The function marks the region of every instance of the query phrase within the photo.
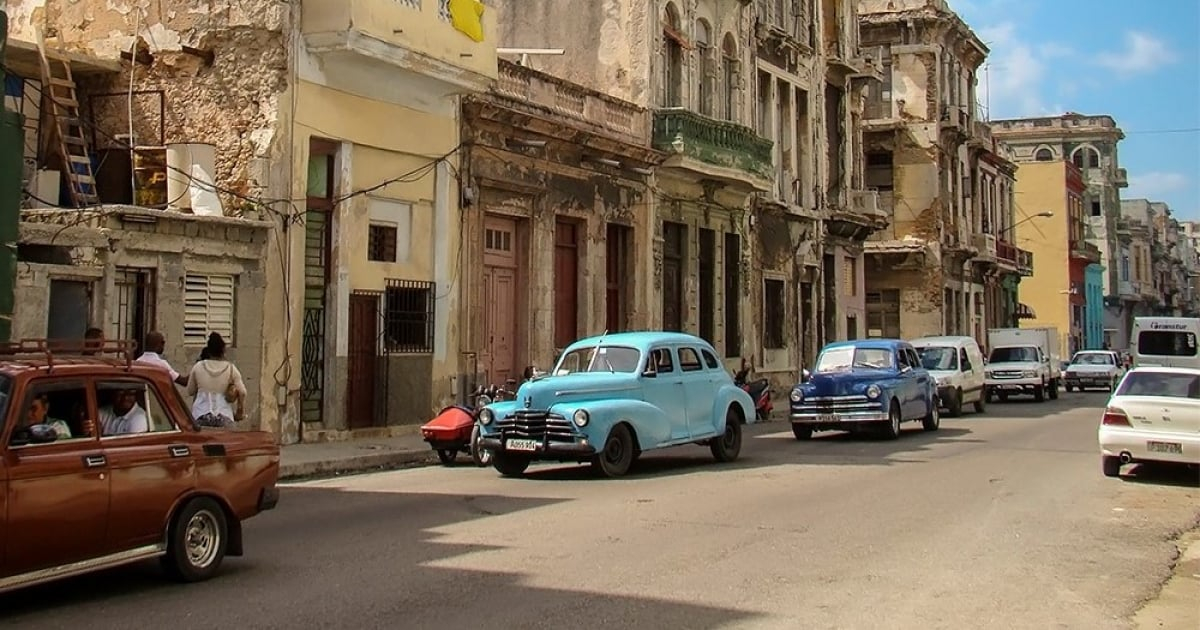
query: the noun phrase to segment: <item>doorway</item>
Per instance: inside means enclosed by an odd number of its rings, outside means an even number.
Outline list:
[[[662,269],[663,321],[663,331],[683,331],[683,316],[684,310],[683,297],[685,246],[688,225],[663,221],[663,265]]]
[[[347,424],[350,429],[366,428],[376,425],[376,370],[378,359],[380,314],[379,310],[380,294],[376,292],[355,292],[350,295],[348,326],[349,335],[346,404]]]
[[[578,238],[579,224],[561,220],[556,222],[555,231],[554,270],[554,294],[553,298],[554,310],[554,343],[556,348],[564,348],[575,340],[578,335],[578,265],[580,250]]]
[[[631,228],[621,224],[609,224],[607,228],[606,249],[606,329],[610,332],[618,332],[626,329],[628,325],[627,296],[633,272],[630,266]]]
[[[493,216],[487,216],[484,222],[484,293],[485,315],[483,349],[480,354],[489,383],[503,383],[515,374],[519,313],[518,288],[518,244],[516,220]]]

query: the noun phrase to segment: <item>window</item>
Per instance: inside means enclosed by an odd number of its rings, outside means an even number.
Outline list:
[[[867,314],[867,337],[884,338],[900,338],[900,294],[898,289],[885,289],[880,291],[867,292],[865,297]]]
[[[722,59],[723,103],[723,115],[726,120],[735,120],[737,113],[736,105],[737,101],[738,61],[736,44],[732,34],[727,33],[724,39]]]
[[[670,350],[666,348],[658,348],[651,351],[648,361],[647,369],[657,373],[669,373],[674,371],[673,361]]]
[[[222,336],[229,345],[233,345],[235,337],[235,297],[236,275],[218,275],[186,274],[184,285],[184,344],[191,346],[201,346],[206,344],[209,332],[216,332]]]
[[[843,284],[846,296],[852,297],[857,295],[857,259],[848,256],[844,258],[844,265],[843,274],[844,272]]]
[[[98,382],[96,388],[97,418],[102,437],[111,437],[130,434],[157,433],[175,431],[177,428],[154,388],[149,382],[141,379],[123,379]]]
[[[393,279],[388,279],[384,297],[384,330],[387,351],[402,353],[428,353],[433,351],[434,337],[434,283]]]
[[[686,372],[693,371],[698,371],[704,369],[700,357],[694,349],[690,348],[680,348],[678,351],[681,370]]]
[[[1090,206],[1091,204],[1091,216],[1096,217],[1102,216],[1102,209],[1101,202],[1096,200],[1092,200]]]
[[[964,349],[960,349],[959,353],[961,368],[963,372],[969,372],[973,370],[973,366],[966,350]]]
[[[1137,354],[1144,356],[1197,356],[1196,335],[1190,332],[1164,331],[1143,331],[1138,335],[1137,346]]]
[[[80,280],[51,278],[50,282],[49,304],[46,310],[47,322],[47,339],[82,339],[88,327],[92,310],[93,286],[91,280]]]
[[[155,303],[154,270],[124,267],[117,267],[115,271],[114,287],[116,295],[116,303],[113,312],[113,318],[107,334],[112,339],[136,341],[139,351],[145,348],[145,335],[155,327]]]
[[[784,348],[785,297],[785,284],[782,280],[765,279],[764,284],[763,332],[763,348],[772,349]]]
[[[662,104],[666,107],[682,107],[683,49],[685,40],[680,31],[681,23],[678,11],[674,4],[667,4],[664,14],[663,28],[662,75]]]
[[[1200,399],[1200,378],[1191,374],[1187,374],[1146,371],[1144,372],[1132,372],[1122,383],[1120,388],[1115,395],[1120,396],[1145,396]]]
[[[713,62],[713,53],[711,37],[711,30],[706,20],[698,20],[696,24],[696,40],[695,45],[698,62],[698,73],[697,84],[699,99],[699,112],[707,116],[711,116],[713,107],[713,96],[711,88],[711,82],[714,74],[712,66]]]
[[[581,347],[564,355],[560,361],[555,371],[556,376],[582,372],[621,373],[630,373],[636,370],[640,362],[640,352],[633,348],[618,346]]]
[[[721,366],[718,360],[712,353],[707,350],[701,350],[706,364],[709,369],[717,369]]]
[[[1039,148],[1035,153],[1034,158],[1036,161],[1043,162],[1053,161],[1054,158],[1053,153],[1050,149],[1046,148]]]
[[[10,441],[15,446],[22,446],[30,443],[29,426],[38,425],[54,430],[56,437],[55,442],[94,438],[96,434],[94,424],[87,421],[87,390],[84,381],[65,381],[57,379],[42,379],[33,383],[22,404],[17,426]]]
[[[395,226],[372,224],[369,226],[368,241],[368,260],[383,262],[396,262],[398,230]]]

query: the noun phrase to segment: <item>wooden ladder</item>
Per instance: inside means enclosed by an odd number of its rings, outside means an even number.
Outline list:
[[[56,136],[52,141],[62,158],[72,200],[76,207],[97,206],[99,201],[89,148],[82,122],[75,84],[69,62],[61,59],[51,60],[47,54],[43,37],[39,29],[37,42],[41,65],[43,95],[48,97],[54,123],[53,130]],[[55,75],[55,65],[62,69],[63,75]]]

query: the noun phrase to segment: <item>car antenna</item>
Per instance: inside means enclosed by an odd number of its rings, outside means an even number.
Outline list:
[[[609,330],[605,329],[598,338],[588,365],[585,371],[590,372],[599,353],[600,346]],[[611,365],[610,370],[611,372]]]

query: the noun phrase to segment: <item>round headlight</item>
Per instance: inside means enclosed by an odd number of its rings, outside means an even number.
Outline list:
[[[873,399],[878,398],[881,394],[881,390],[878,385],[872,384],[866,390],[866,394],[869,398]]]
[[[476,407],[483,407],[492,403],[492,398],[485,394],[480,394],[476,399]]]
[[[803,399],[803,392],[799,389],[793,389],[790,395],[790,401],[800,403]]]
[[[575,425],[579,427],[583,427],[587,425],[590,419],[588,412],[582,408],[575,411],[572,419]]]
[[[491,424],[494,419],[494,413],[489,409],[485,408],[480,411],[479,416],[480,421],[483,425],[487,425]]]

